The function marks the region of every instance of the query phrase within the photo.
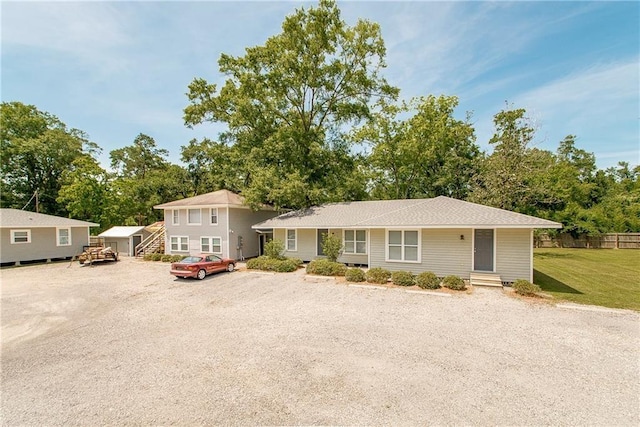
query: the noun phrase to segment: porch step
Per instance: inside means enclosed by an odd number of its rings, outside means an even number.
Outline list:
[[[470,274],[470,284],[473,286],[483,286],[498,287],[502,287],[502,281],[500,275],[491,273],[474,273],[476,272]]]

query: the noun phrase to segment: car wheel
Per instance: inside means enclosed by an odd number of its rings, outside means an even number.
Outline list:
[[[206,271],[204,269],[200,269],[197,274],[197,278],[200,280],[203,280],[206,276]]]
[[[233,263],[229,263],[227,267],[227,271],[230,272],[234,271],[235,265]]]

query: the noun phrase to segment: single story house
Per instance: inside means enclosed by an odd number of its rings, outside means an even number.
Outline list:
[[[279,215],[272,207],[264,206],[255,212],[246,205],[243,197],[228,190],[217,191],[154,206],[155,209],[164,209],[165,239],[165,253],[186,255],[204,253],[209,253],[238,260],[259,255],[262,247],[268,238],[268,233],[259,233],[252,229],[252,225]]]
[[[82,253],[83,247],[89,245],[89,228],[100,225],[94,223],[44,214],[15,209],[4,208],[0,210],[0,264],[14,263],[18,265],[23,261],[47,260],[69,258]]]
[[[105,245],[110,247],[120,255],[131,256],[135,256],[134,251],[136,246],[152,233],[144,226],[115,226],[97,235],[103,240]]]
[[[498,284],[523,279],[533,281],[533,230],[537,228],[561,228],[562,224],[531,216],[450,198],[440,196],[428,199],[389,200],[334,203],[287,213],[254,225],[254,230],[272,229],[274,238],[285,242],[285,255],[309,261],[323,256],[322,247],[323,239],[330,233],[339,237],[343,243],[343,252],[339,259],[342,263],[384,268],[393,271],[404,270],[416,273],[431,271],[439,276],[456,275],[480,284]]]

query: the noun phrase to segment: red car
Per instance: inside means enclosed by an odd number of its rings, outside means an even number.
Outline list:
[[[209,274],[217,272],[226,271],[232,272],[235,268],[236,262],[231,259],[224,259],[214,255],[203,254],[198,256],[188,256],[179,262],[171,264],[170,274],[183,278],[192,277],[202,280]]]

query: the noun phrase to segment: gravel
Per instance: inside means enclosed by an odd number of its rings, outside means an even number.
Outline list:
[[[480,289],[446,298],[397,290],[347,286],[339,281],[306,279],[303,273],[264,274],[241,271],[218,274],[201,281],[176,279],[168,274],[168,264],[125,259],[117,263],[81,267],[75,262],[2,269],[2,425],[423,425],[430,424],[519,425],[640,425],[639,314],[623,310],[592,311],[576,310],[517,298],[498,289]]]

